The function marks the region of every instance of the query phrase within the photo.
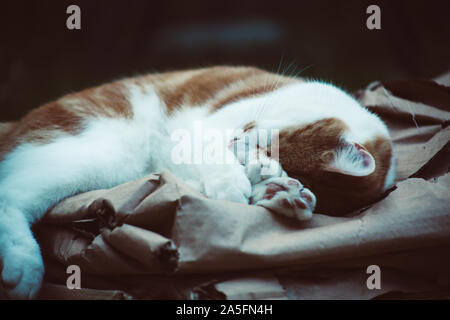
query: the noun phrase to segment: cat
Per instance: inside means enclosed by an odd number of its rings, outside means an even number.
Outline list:
[[[254,67],[217,66],[213,67],[148,75],[125,79],[65,96],[31,111],[19,121],[0,128],[0,260],[2,264],[1,280],[11,298],[35,298],[43,280],[44,268],[39,246],[29,227],[39,221],[51,207],[66,197],[96,189],[105,189],[166,169],[182,179],[193,188],[212,198],[263,206],[277,213],[299,220],[309,220],[314,212],[341,214],[359,208],[375,199],[395,182],[395,163],[388,129],[380,119],[363,107],[349,94],[329,83],[313,81],[271,73]],[[233,133],[223,151],[228,163],[174,163],[173,150],[178,146],[172,134],[181,128],[191,134],[199,122],[204,128],[224,132],[230,128]],[[252,138],[263,130],[277,130],[276,138],[261,146]],[[242,148],[248,150],[244,159],[240,156]],[[280,150],[276,156],[272,149],[273,144]]]

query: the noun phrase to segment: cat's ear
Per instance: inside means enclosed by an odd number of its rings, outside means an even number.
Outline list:
[[[326,167],[327,171],[335,172],[347,175],[360,177],[369,175],[375,171],[375,160],[368,150],[359,143],[346,141],[344,139],[340,144],[336,150],[335,149],[334,158]]]

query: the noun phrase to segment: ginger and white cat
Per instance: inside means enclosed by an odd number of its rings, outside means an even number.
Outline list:
[[[253,67],[217,67],[149,75],[127,79],[68,95],[34,110],[2,132],[0,146],[0,257],[2,264],[1,281],[12,298],[34,298],[37,294],[45,272],[39,246],[30,230],[32,224],[38,222],[51,207],[66,197],[91,190],[110,187],[167,169],[207,196],[214,198],[264,206],[276,212],[301,220],[310,219],[315,208],[322,213],[338,214],[356,209],[375,199],[393,183],[395,170],[389,133],[382,121],[343,91],[329,84],[280,76]],[[193,123],[200,123],[205,127],[221,131],[233,130],[237,133],[224,148],[223,152],[233,160],[222,164],[174,164],[172,151],[176,144],[171,135],[177,130],[194,131]],[[246,138],[262,129],[278,129],[279,156],[275,157],[268,148],[249,143]],[[243,147],[248,150],[252,161],[240,159],[236,150]],[[269,174],[261,174],[261,169],[267,165],[277,167]]]

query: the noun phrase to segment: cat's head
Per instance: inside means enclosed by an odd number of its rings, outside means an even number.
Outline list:
[[[394,182],[395,171],[391,140],[386,126],[378,117],[367,110],[348,94],[333,86],[321,83],[309,83],[291,86],[274,93],[273,106],[268,106],[263,117],[254,122],[250,129],[255,130],[262,128],[278,129],[278,154],[269,156],[277,159],[290,177],[297,178],[317,196],[317,212],[328,214],[341,214],[358,209],[379,199]],[[266,152],[270,153],[274,145]]]
[[[256,116],[249,123],[242,123],[242,128],[249,136],[258,135],[260,130],[278,130],[278,153],[269,155],[279,161],[289,176],[298,179],[317,196],[317,212],[328,214],[341,214],[358,209],[379,199],[394,182],[395,171],[391,140],[386,126],[379,117],[369,111],[350,95],[341,89],[327,83],[316,81],[305,81],[296,79],[293,81],[277,81],[276,89],[268,93],[263,93],[252,98],[235,103],[242,110],[254,108]],[[273,140],[270,148],[261,147],[269,154],[273,149]],[[259,140],[254,137],[250,141]],[[253,146],[245,146],[251,150]],[[259,92],[256,86],[254,92]]]
[[[391,144],[388,137],[381,135],[372,137],[363,141],[358,141],[352,137],[346,124],[337,118],[328,118],[317,121],[305,126],[284,128],[279,133],[279,160],[288,175],[299,180],[306,186],[314,192],[318,200],[317,211],[328,214],[342,214],[362,207],[379,198],[393,183],[394,164]]]

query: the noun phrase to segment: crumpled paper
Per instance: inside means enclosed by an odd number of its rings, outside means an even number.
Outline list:
[[[106,190],[97,190],[66,199],[51,209],[36,230],[47,264],[57,266],[47,269],[47,282],[41,291],[41,298],[74,298],[73,293],[64,287],[65,267],[74,263],[80,267],[86,280],[76,299],[86,290],[86,297],[93,299],[97,289],[99,298],[239,299],[369,299],[383,296],[400,298],[405,294],[418,293],[420,297],[445,296],[450,284],[450,176],[449,172],[450,110],[450,86],[425,79],[374,83],[354,94],[362,103],[386,122],[392,135],[397,164],[396,188],[383,199],[367,208],[343,217],[328,217],[325,212],[315,214],[311,221],[300,223],[275,214],[261,207],[210,199],[194,191],[167,170]],[[368,290],[366,267],[373,264],[381,266],[382,289]]]

